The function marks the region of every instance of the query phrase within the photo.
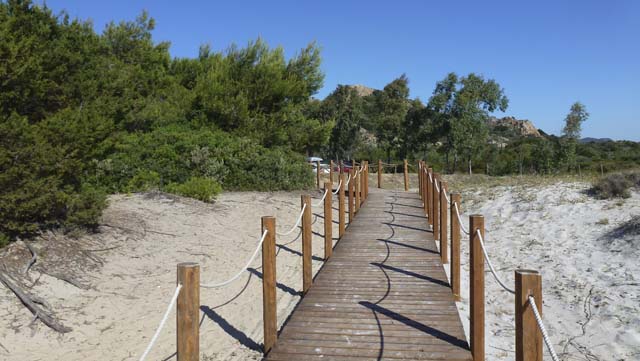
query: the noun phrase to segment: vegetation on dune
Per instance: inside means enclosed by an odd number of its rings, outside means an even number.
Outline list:
[[[309,99],[322,85],[319,49],[312,43],[290,59],[286,59],[282,48],[271,49],[260,39],[243,48],[232,46],[225,52],[214,52],[203,46],[197,59],[171,59],[167,43],[155,43],[150,36],[155,22],[144,13],[134,21],[109,24],[101,34],[95,33],[90,23],[71,19],[65,14],[55,15],[49,9],[21,0],[0,1],[0,137],[0,244],[20,235],[30,234],[45,228],[96,225],[108,192],[127,192],[158,189],[209,201],[223,188],[270,190],[304,188],[312,184],[314,178],[301,153],[326,142],[333,124],[309,116]]]
[[[102,33],[96,33],[91,23],[52,13],[46,6],[38,6],[27,0],[0,0],[0,207],[0,243],[49,228],[95,227],[109,193],[161,190],[211,202],[222,190],[292,190],[312,186],[313,174],[303,155],[319,155],[329,159],[426,159],[438,171],[449,173],[462,170],[469,173],[480,171],[490,175],[609,171],[640,164],[640,144],[632,142],[579,143],[580,125],[589,117],[583,104],[575,103],[567,117],[563,136],[522,136],[510,129],[488,126],[490,112],[507,110],[508,100],[498,82],[473,73],[463,76],[451,73],[438,83],[427,102],[410,98],[409,79],[403,74],[380,90],[341,84],[323,100],[313,98],[324,82],[319,48],[313,42],[287,60],[282,48],[270,48],[261,38],[242,47],[234,45],[219,53],[204,45],[196,58],[171,58],[168,43],[153,41],[154,20],[144,13],[135,20],[108,24]]]
[[[631,189],[640,187],[640,171],[623,172],[611,174],[601,178],[594,183],[591,190],[598,198],[607,199],[616,197],[621,198],[627,198],[631,196],[630,191]]]

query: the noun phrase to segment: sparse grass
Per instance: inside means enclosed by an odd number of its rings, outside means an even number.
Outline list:
[[[559,182],[570,182],[589,183],[596,180],[598,176],[591,174],[585,174],[581,176],[569,174],[551,175],[529,175],[493,176],[489,176],[481,174],[472,175],[460,174],[455,174],[451,175],[446,175],[445,178],[450,184],[450,189],[455,189],[467,191],[478,190],[497,187],[511,187],[518,186],[523,187],[542,186],[555,184]]]
[[[595,223],[598,225],[608,225],[609,223],[609,219],[607,218],[603,218],[599,220]]]
[[[636,215],[631,217],[631,219],[621,224],[605,234],[603,238],[610,240],[621,239],[625,239],[629,241],[637,241],[638,240],[637,236],[640,236],[640,215]]]

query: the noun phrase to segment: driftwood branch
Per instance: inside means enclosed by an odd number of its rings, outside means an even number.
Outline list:
[[[46,325],[52,329],[60,333],[66,333],[72,331],[72,329],[63,325],[52,316],[50,312],[37,305],[45,303],[47,302],[36,296],[34,302],[34,297],[26,293],[10,281],[8,277],[4,273],[0,272],[0,281],[13,292],[34,316],[36,318],[41,320]]]
[[[32,256],[32,257],[28,263],[25,267],[23,273],[27,276],[30,269],[36,262],[38,257],[37,254],[34,249],[28,242],[24,242],[24,243],[30,252]]]

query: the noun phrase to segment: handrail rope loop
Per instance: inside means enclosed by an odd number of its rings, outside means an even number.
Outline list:
[[[148,355],[158,338],[160,333],[167,321],[168,317],[176,302],[183,284],[177,284],[176,288],[168,306],[159,325],[144,352],[140,357],[139,361],[144,361]]]
[[[326,189],[321,199],[315,204],[312,205],[315,207],[316,207],[322,204],[324,201],[326,197],[329,192],[329,189]]]
[[[462,231],[467,235],[469,235],[469,233],[465,228],[463,224],[457,203],[454,203],[454,207],[456,212],[456,215],[458,219],[458,222]]]
[[[205,288],[216,288],[224,286],[234,281],[243,274],[243,273],[251,264],[254,260],[258,253],[268,233],[268,230],[264,230],[261,238],[257,245],[256,249],[251,257],[244,267],[235,275],[229,279],[223,282],[217,283],[210,283],[206,284],[200,283],[200,287]]]
[[[437,193],[440,193],[440,188],[438,184],[439,182],[437,181],[434,183],[436,188]]]
[[[489,267],[491,272],[498,283],[503,289],[510,293],[515,294],[514,290],[506,286],[505,284],[497,274],[489,258],[480,229],[476,229],[476,233],[478,236],[480,243],[484,256],[485,259]]]
[[[540,314],[539,313],[533,296],[529,295],[528,300],[531,306],[532,311],[533,311],[536,322],[542,334],[544,342],[550,354],[553,361],[560,361],[551,343],[546,329],[544,325]]]
[[[338,184],[337,188],[335,192],[332,192],[333,195],[335,195],[339,193],[341,185],[342,185],[342,180],[341,178]]]
[[[286,236],[290,234],[295,230],[297,229],[302,219],[304,211],[306,208],[306,203],[304,203],[297,220],[293,227],[288,231],[283,233],[276,231],[276,234],[280,236]]]

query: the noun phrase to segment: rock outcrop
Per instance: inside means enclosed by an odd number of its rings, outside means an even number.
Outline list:
[[[520,120],[513,117],[504,117],[502,118],[490,117],[487,122],[489,126],[492,130],[498,130],[509,131],[515,133],[515,135],[524,136],[538,137],[542,137],[539,131],[530,120]]]

